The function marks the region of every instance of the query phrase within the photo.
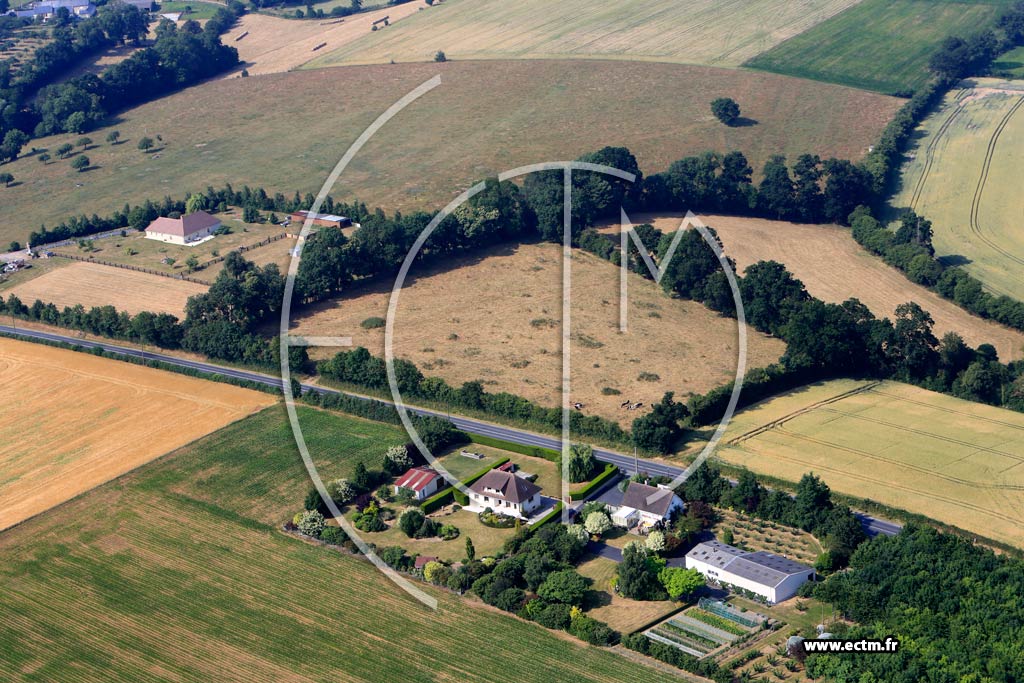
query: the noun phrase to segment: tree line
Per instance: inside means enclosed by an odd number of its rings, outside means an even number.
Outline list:
[[[142,102],[173,92],[231,68],[239,63],[236,49],[222,44],[219,36],[233,24],[244,8],[238,0],[230,0],[203,26],[188,20],[180,27],[163,18],[156,28],[154,43],[135,52],[127,59],[109,67],[99,76],[88,74],[57,84],[52,82],[70,69],[101,51],[117,44],[141,45],[148,31],[148,17],[133,6],[117,3],[102,6],[95,17],[74,21],[59,12],[53,32],[54,41],[36,50],[32,59],[14,75],[8,62],[0,62],[0,162],[16,158],[31,136],[43,136],[61,132],[82,133],[93,128],[110,114]]]
[[[849,570],[831,576],[815,590],[815,596],[832,605],[844,615],[858,623],[843,636],[849,638],[883,638],[892,634],[900,640],[898,652],[882,654],[809,655],[806,664],[808,675],[840,683],[944,681],[990,681],[994,683],[1016,683],[1024,679],[1024,579],[1024,560],[1004,554],[999,555],[968,540],[924,526],[909,525],[895,537],[878,537],[862,545],[853,553]]]

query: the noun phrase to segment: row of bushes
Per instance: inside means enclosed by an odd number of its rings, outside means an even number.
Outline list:
[[[720,667],[713,658],[699,659],[681,651],[677,648],[663,643],[651,640],[641,633],[634,633],[622,637],[621,642],[627,648],[684,670],[712,680],[718,683],[732,683],[732,674],[728,669]]]

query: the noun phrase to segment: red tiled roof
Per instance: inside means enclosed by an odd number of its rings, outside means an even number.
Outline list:
[[[414,569],[420,570],[424,568],[426,564],[433,561],[437,561],[437,557],[429,556],[424,556],[420,555],[415,558],[414,563]]]
[[[433,481],[441,475],[429,467],[421,466],[410,469],[397,480],[395,485],[401,488],[405,488],[417,492],[421,491]]]

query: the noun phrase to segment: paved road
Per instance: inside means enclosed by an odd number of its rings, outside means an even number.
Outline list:
[[[282,378],[251,371],[234,369],[206,362],[194,361],[160,353],[141,350],[104,342],[90,341],[69,336],[5,325],[0,325],[0,332],[17,334],[26,337],[73,344],[88,348],[100,348],[110,353],[159,361],[177,366],[281,388]],[[459,416],[450,416],[440,412],[427,409],[410,407],[409,412],[420,415],[429,415],[449,419],[461,430],[474,434],[493,437],[520,444],[539,446],[561,451],[561,441],[557,438]],[[627,474],[635,474],[638,468],[649,475],[674,478],[683,472],[682,468],[641,458],[636,460],[631,456],[596,447],[593,452],[598,460],[615,464]],[[901,524],[879,519],[862,513],[857,513],[868,535],[896,535],[901,528]],[[326,394],[342,394],[347,392],[306,384],[302,384],[303,390]],[[362,396],[352,395],[365,400],[380,400]]]

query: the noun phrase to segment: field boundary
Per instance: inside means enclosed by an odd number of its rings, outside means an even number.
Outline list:
[[[57,257],[105,266],[124,269],[168,278],[176,280],[182,280],[210,287],[212,283],[182,274],[172,274],[128,264],[122,264],[71,254],[66,254],[58,252],[53,252],[53,257]]]

